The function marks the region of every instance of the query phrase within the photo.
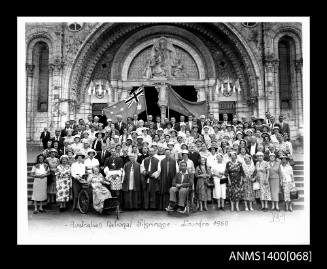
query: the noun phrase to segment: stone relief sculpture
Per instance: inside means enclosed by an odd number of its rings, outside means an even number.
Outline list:
[[[184,77],[187,75],[183,71],[183,66],[180,59],[177,58],[176,50],[171,42],[165,37],[160,37],[154,44],[151,50],[151,57],[147,61],[146,66],[143,73],[144,78],[149,79],[166,79],[171,78],[173,79],[179,77]]]

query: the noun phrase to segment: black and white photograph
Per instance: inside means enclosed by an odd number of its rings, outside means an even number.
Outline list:
[[[310,245],[310,121],[310,21],[309,17],[18,17],[17,71],[18,75],[18,167],[17,190],[18,244],[129,244],[158,245],[162,244],[207,245]]]

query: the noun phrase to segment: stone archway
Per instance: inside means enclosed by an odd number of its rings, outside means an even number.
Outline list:
[[[109,69],[114,70],[109,74],[111,79],[121,79],[123,64],[130,53],[134,49],[142,43],[156,36],[168,34],[184,42],[198,52],[203,61],[206,74],[202,84],[196,86],[201,92],[202,98],[212,101],[217,101],[213,92],[216,78],[220,75],[217,69],[217,58],[215,55],[215,49],[219,47],[228,60],[227,63],[231,66],[231,70],[232,75],[240,79],[240,84],[243,90],[242,96],[250,105],[255,104],[262,88],[262,77],[259,66],[254,57],[252,52],[238,33],[230,25],[223,23],[154,23],[150,23],[118,24],[104,24],[98,27],[95,33],[90,35],[89,39],[85,41],[74,63],[71,71],[68,86],[71,98],[76,100],[78,104],[85,102],[85,93],[87,86],[103,56],[108,50],[112,49]],[[123,91],[123,83],[118,81],[115,86],[118,93],[116,95],[120,98],[128,93]],[[128,88],[136,85],[124,85]]]

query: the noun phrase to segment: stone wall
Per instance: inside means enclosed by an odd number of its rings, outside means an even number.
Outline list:
[[[199,88],[202,98],[208,98],[211,111],[218,117],[218,101],[237,101],[237,112],[240,118],[244,116],[248,117],[252,115],[263,117],[267,110],[277,116],[281,113],[285,114],[291,127],[291,137],[301,137],[303,126],[302,58],[301,31],[301,23],[258,23],[253,27],[246,27],[240,23],[227,23],[226,25],[234,32],[236,37],[242,42],[234,48],[229,48],[227,42],[214,36],[213,26],[206,31],[199,32],[197,36],[204,43],[214,62],[216,73],[216,78],[206,78],[209,82],[205,88]],[[93,46],[88,40],[105,30],[102,23],[84,23],[79,31],[73,32],[69,30],[66,23],[28,23],[26,27],[26,46],[27,50],[26,61],[27,88],[26,92],[27,112],[27,139],[32,141],[38,140],[40,133],[44,127],[48,127],[52,134],[56,128],[64,126],[65,120],[84,118],[92,112],[92,102],[103,103],[111,103],[119,97],[120,93],[113,91],[110,96],[100,100],[89,96],[85,96],[85,101],[80,104],[76,104],[76,92],[69,91],[72,71],[75,67],[86,68],[79,64],[84,52],[83,48]],[[284,35],[288,35],[293,38],[296,45],[294,82],[292,86],[294,108],[290,111],[281,111],[279,107],[278,62],[278,40]],[[47,113],[36,112],[37,82],[34,74],[35,66],[32,55],[33,47],[38,41],[43,41],[48,44],[50,53],[49,58],[50,75],[49,82],[49,109]],[[110,78],[110,72],[115,55],[125,39],[113,44],[99,60],[94,70],[93,78]],[[215,83],[210,79],[223,78],[226,74],[231,75],[232,79],[243,77],[243,91],[233,94],[229,97],[224,97],[221,92],[215,93]],[[249,98],[252,88],[254,84],[258,94],[257,99],[253,99],[254,105],[249,105]],[[195,25],[185,25],[185,29],[181,32],[188,30],[196,32],[201,28]],[[244,52],[239,52],[242,46],[253,62],[243,62]],[[257,66],[257,75],[249,77],[250,71],[248,65]],[[119,88],[120,91],[126,96],[126,89]],[[105,26],[110,27],[110,23]]]

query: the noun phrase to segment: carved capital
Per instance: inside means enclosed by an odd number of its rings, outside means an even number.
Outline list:
[[[26,64],[26,68],[27,76],[29,77],[33,77],[35,65],[31,64]]]
[[[303,63],[303,59],[302,58],[294,61],[296,71],[299,72],[302,70]]]

